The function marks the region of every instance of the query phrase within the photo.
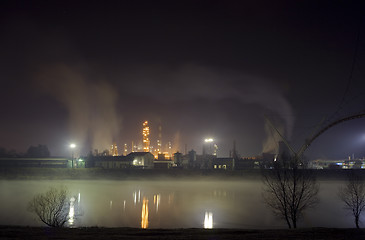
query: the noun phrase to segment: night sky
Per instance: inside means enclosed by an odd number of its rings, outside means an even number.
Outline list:
[[[103,150],[115,142],[120,149],[124,143],[141,142],[142,121],[150,121],[152,145],[156,145],[157,129],[161,124],[163,146],[170,140],[174,149],[182,152],[193,149],[201,153],[203,138],[214,137],[219,148],[218,156],[228,156],[235,139],[240,156],[254,156],[266,151],[273,151],[280,139],[267,124],[264,116],[268,117],[296,149],[316,130],[342,117],[363,111],[365,107],[365,8],[361,1],[121,1],[115,3],[109,1],[0,1],[0,110],[0,147],[25,152],[30,145],[46,144],[53,156],[69,155],[68,143],[75,142],[82,155],[96,148]],[[357,119],[338,125],[321,135],[305,153],[309,159],[323,158],[334,159],[344,158],[353,154],[357,157],[365,157],[365,119]]]

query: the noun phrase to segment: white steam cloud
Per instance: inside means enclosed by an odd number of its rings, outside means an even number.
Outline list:
[[[42,90],[54,97],[66,107],[69,113],[69,118],[70,140],[74,141],[83,146],[85,150],[96,149],[103,150],[108,149],[120,131],[120,123],[121,119],[116,110],[117,94],[111,85],[103,81],[92,81],[76,69],[62,65],[54,65],[43,69],[36,77],[37,82]]]
[[[232,71],[222,71],[194,65],[186,65],[172,71],[161,67],[151,68],[136,69],[134,73],[126,75],[126,78],[135,80],[127,87],[136,94],[141,94],[146,97],[152,93],[149,89],[159,89],[159,94],[153,98],[161,97],[160,102],[167,101],[173,102],[176,101],[188,101],[192,99],[209,99],[213,100],[230,99],[234,99],[244,104],[252,104],[257,105],[261,108],[266,110],[269,114],[274,116],[276,126],[283,136],[285,136],[290,141],[294,123],[294,115],[291,105],[285,97],[283,91],[274,82],[264,78],[240,73]],[[263,152],[274,152],[277,147],[277,141],[281,140],[275,131],[274,136],[266,126],[264,126],[267,137],[263,142]],[[135,85],[136,83],[145,87],[142,89]]]

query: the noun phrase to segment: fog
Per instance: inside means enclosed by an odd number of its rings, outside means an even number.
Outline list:
[[[72,196],[76,196],[80,193],[80,205],[83,213],[76,218],[75,226],[124,227],[141,227],[141,215],[143,206],[147,212],[149,218],[146,218],[148,228],[203,228],[206,213],[210,213],[213,218],[213,228],[245,228],[250,229],[255,228],[259,229],[266,228],[287,228],[285,222],[276,218],[263,202],[261,196],[262,186],[260,180],[219,181],[209,180],[193,180],[147,181],[105,181],[95,180],[91,181],[81,180],[53,181],[0,181],[2,191],[0,211],[1,212],[0,225],[44,226],[35,215],[27,211],[27,204],[34,195],[45,191],[51,186],[66,186]],[[308,209],[299,223],[299,227],[354,227],[352,216],[342,208],[342,204],[337,196],[338,189],[342,182],[336,181],[321,181],[319,194],[320,202],[315,209]]]

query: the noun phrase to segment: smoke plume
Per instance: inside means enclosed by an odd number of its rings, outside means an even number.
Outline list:
[[[196,99],[213,100],[211,101],[230,99],[242,103],[243,107],[248,104],[258,106],[258,109],[263,109],[265,113],[269,113],[273,117],[281,134],[289,140],[291,138],[294,121],[293,111],[291,105],[285,97],[283,92],[273,80],[266,79],[262,77],[244,74],[236,71],[229,71],[209,68],[190,64],[191,65],[184,65],[172,70],[159,67],[136,69],[134,73],[130,73],[125,77],[132,80],[128,87],[129,91],[146,96],[151,95],[150,89],[159,89],[159,94],[150,97],[155,99],[160,97],[159,101],[178,102],[182,101],[187,102]],[[267,126],[263,126],[266,130],[266,138],[263,142],[263,152],[270,152],[275,151],[275,141],[279,141],[281,137],[275,137],[268,131]],[[139,88],[139,84],[145,86],[143,89]]]
[[[46,66],[36,77],[37,82],[43,91],[47,93],[65,106],[69,114],[69,131],[70,141],[75,141],[78,145],[83,146],[84,150],[88,151],[92,149],[104,150],[109,148],[115,138],[119,134],[120,128],[120,118],[116,110],[117,93],[112,86],[104,81],[96,81],[85,78],[89,77],[80,70],[63,65]]]

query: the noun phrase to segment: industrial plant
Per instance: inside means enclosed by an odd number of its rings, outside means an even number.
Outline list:
[[[226,170],[265,169],[273,168],[275,164],[280,164],[286,166],[293,154],[291,148],[286,141],[279,141],[277,152],[263,153],[257,156],[241,156],[236,149],[236,141],[233,141],[233,145],[228,157],[218,157],[218,146],[216,142],[213,138],[205,138],[202,142],[202,147],[201,154],[197,153],[193,148],[189,152],[185,145],[185,152],[173,151],[172,143],[169,140],[163,149],[162,144],[162,125],[157,126],[158,130],[156,136],[152,136],[156,139],[156,145],[151,144],[151,134],[149,121],[144,121],[141,126],[140,144],[136,144],[133,140],[129,148],[127,142],[119,146],[123,146],[123,150],[119,152],[117,143],[111,144],[109,149],[100,152],[96,149],[85,156],[75,155],[74,150],[77,144],[70,144],[71,153],[70,157],[62,157],[60,158],[44,156],[0,157],[0,166],[5,167],[37,167],[68,168],[90,168],[113,169],[168,169],[173,168],[180,169],[211,170],[222,171]],[[349,169],[353,168],[360,169],[365,168],[365,158],[356,158],[352,155],[345,159],[335,160],[319,159],[303,163],[307,168],[316,169]],[[179,145],[174,148],[178,149]]]

